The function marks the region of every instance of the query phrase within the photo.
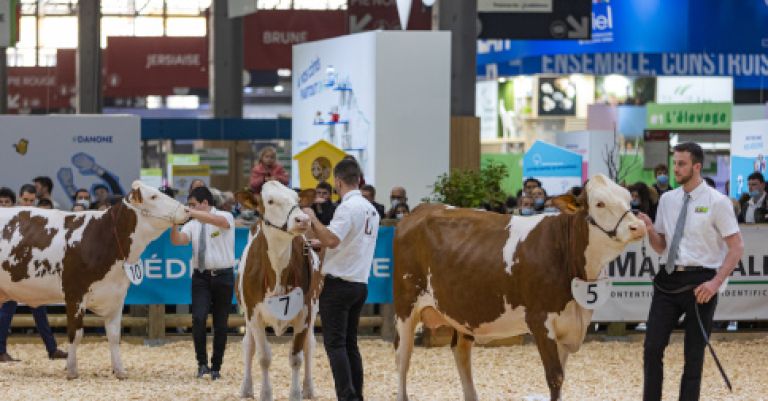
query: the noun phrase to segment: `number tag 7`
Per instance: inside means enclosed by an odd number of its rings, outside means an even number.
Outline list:
[[[584,308],[592,310],[599,308],[606,302],[609,297],[610,291],[610,283],[608,279],[599,279],[595,281],[585,281],[578,278],[574,278],[571,283],[571,288],[572,294],[577,303]]]
[[[266,311],[280,321],[290,321],[299,313],[304,305],[304,296],[302,288],[297,287],[288,293],[289,294],[275,296],[266,298],[265,303]]]

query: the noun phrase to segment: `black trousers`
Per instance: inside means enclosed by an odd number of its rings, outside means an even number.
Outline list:
[[[213,316],[213,327],[214,331],[213,350],[211,361],[211,370],[220,371],[227,340],[227,324],[232,302],[234,279],[233,269],[213,275],[209,272],[201,273],[195,270],[192,277],[192,328],[195,351],[198,364],[208,366],[206,346],[206,338],[207,334],[206,321],[209,311]]]
[[[668,344],[670,336],[681,315],[685,314],[684,326],[685,330],[684,347],[684,368],[680,386],[679,401],[699,400],[704,356],[706,343],[701,331],[694,307],[698,307],[699,315],[708,337],[711,332],[713,318],[719,296],[715,295],[707,304],[697,304],[693,290],[686,291],[678,294],[665,293],[656,288],[654,292],[647,322],[647,329],[644,344],[644,401],[654,401],[661,400],[662,392],[664,351]],[[669,275],[662,269],[655,279],[656,284],[666,289],[681,288],[686,285],[702,283],[712,279],[717,272],[710,270],[691,272],[675,272]]]
[[[322,329],[324,346],[329,360],[335,385],[336,394],[339,401],[363,401],[363,365],[357,342],[358,327],[361,310],[367,297],[367,284],[349,282],[326,274],[324,281],[324,286],[319,299],[319,310],[322,321]]]

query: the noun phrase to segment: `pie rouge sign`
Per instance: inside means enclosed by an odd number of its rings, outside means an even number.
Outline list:
[[[190,89],[208,88],[208,43],[206,37],[108,37],[105,61],[107,73],[105,77],[105,97],[124,97],[154,95],[186,94]]]
[[[57,80],[56,68],[52,67],[8,67],[7,85],[8,89],[8,111],[19,113],[28,113],[34,110],[53,111],[70,107],[70,98],[61,93],[61,88]]]

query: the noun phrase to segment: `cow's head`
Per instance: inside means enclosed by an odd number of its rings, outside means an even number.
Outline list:
[[[300,235],[306,233],[310,226],[310,222],[309,218],[301,209],[302,205],[306,202],[309,194],[302,192],[301,203],[299,195],[293,190],[276,181],[269,181],[263,185],[261,196],[255,196],[247,192],[239,192],[235,195],[239,203],[245,208],[258,210],[265,224],[272,227],[283,231],[292,235]]]
[[[555,198],[553,202],[563,213],[576,213],[580,211],[586,212],[588,222],[597,230],[606,236],[622,244],[628,243],[642,238],[645,234],[645,226],[631,211],[629,203],[631,199],[630,193],[624,188],[618,185],[602,174],[598,174],[590,179],[587,183],[581,197],[577,200],[571,196],[563,196]]]
[[[153,226],[159,229],[167,228],[174,224],[182,224],[189,219],[189,212],[187,208],[179,202],[169,197],[160,191],[137,180],[133,182],[131,190],[126,199],[126,203],[147,219],[146,220]]]

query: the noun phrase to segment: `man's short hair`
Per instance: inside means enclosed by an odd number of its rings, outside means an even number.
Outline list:
[[[663,164],[657,164],[654,168],[654,174],[657,175],[661,171],[667,172],[669,171],[667,165],[662,163]]]
[[[96,190],[101,189],[103,189],[109,192],[109,190],[107,186],[103,184],[97,184],[92,187],[92,190],[95,196]]]
[[[53,208],[53,203],[48,199],[40,199],[37,204],[37,207],[41,208],[46,207]]]
[[[20,188],[19,193],[20,196],[26,193],[36,194],[36,189],[34,185],[30,184],[25,184]]]
[[[42,186],[46,188],[49,193],[52,193],[54,186],[53,182],[50,177],[44,176],[38,176],[33,179],[33,182],[38,183]]]
[[[538,187],[542,187],[542,182],[536,178],[530,177],[524,180],[523,187],[529,182],[533,182],[537,184]]]
[[[331,185],[327,182],[323,181],[324,182],[320,182],[316,187],[316,189],[324,189],[328,191],[330,193],[332,193],[333,189]]]
[[[76,198],[78,194],[83,193],[85,193],[89,195],[90,197],[90,193],[87,189],[83,188],[80,188],[76,190],[75,195],[74,197]]]
[[[197,202],[201,203],[206,200],[209,206],[214,206],[214,202],[212,193],[208,187],[198,187],[190,191],[189,198],[194,198]]]
[[[709,186],[713,188],[717,187],[716,186],[715,182],[712,178],[707,176],[708,177],[703,177],[703,179],[707,184]]]
[[[356,187],[360,184],[361,171],[359,166],[357,162],[353,160],[347,159],[342,159],[334,168],[334,176],[339,179],[347,185]]]
[[[361,191],[366,191],[370,192],[374,198],[376,194],[376,190],[375,187],[369,184],[367,184],[361,187]]]
[[[685,142],[687,143],[682,143],[675,146],[674,149],[675,152],[688,152],[691,156],[692,160],[692,164],[697,164],[695,163],[703,164],[704,154],[701,146],[693,142]]]
[[[13,204],[16,204],[16,196],[14,192],[10,188],[6,187],[2,187],[1,189],[0,187],[0,198],[9,198]]]
[[[748,181],[751,180],[756,180],[760,182],[761,183],[765,183],[765,178],[761,172],[754,172],[748,176]]]

